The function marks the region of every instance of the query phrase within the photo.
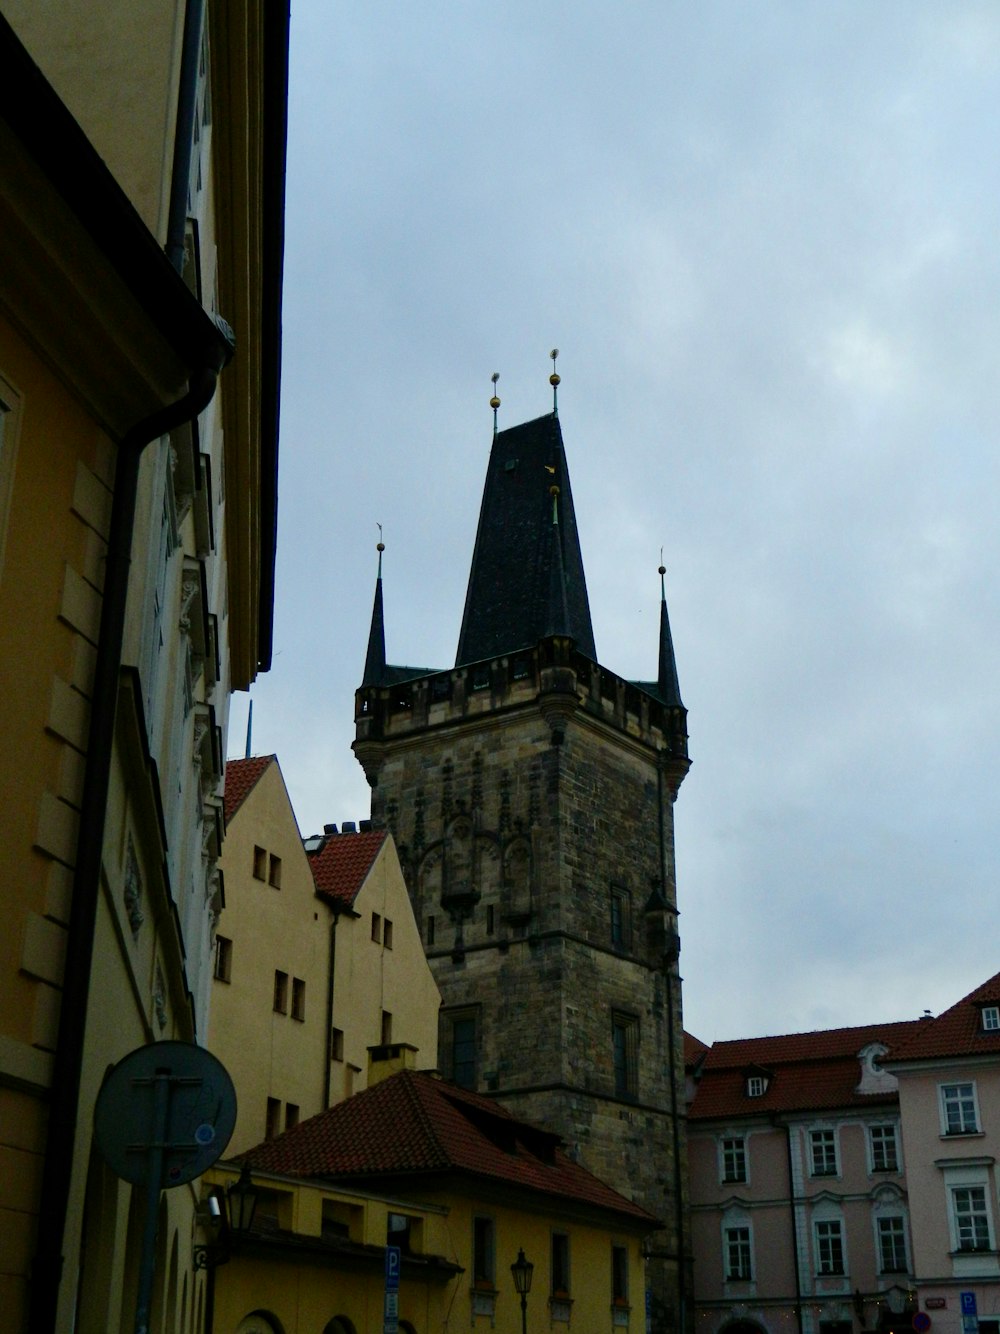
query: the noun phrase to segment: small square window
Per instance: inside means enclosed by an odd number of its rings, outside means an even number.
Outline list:
[[[298,978],[292,978],[292,995],[291,1014],[293,1019],[304,1022],[305,1018],[305,981]]]
[[[1000,1006],[996,1005],[987,1005],[982,1008],[982,1029],[986,1032],[995,1032],[1000,1031]]]
[[[266,877],[267,867],[267,853],[265,849],[255,845],[253,852],[253,874],[254,878],[264,881]]]
[[[393,946],[393,922],[387,918],[383,922],[383,942],[384,948],[391,950]]]
[[[344,1032],[338,1028],[333,1028],[331,1032],[331,1060],[342,1062],[344,1059]]]
[[[767,1082],[764,1076],[760,1075],[749,1075],[746,1081],[746,1093],[748,1097],[755,1098],[764,1096],[767,1086]]]
[[[214,973],[215,979],[227,983],[231,982],[232,954],[232,941],[220,935],[215,940]]]
[[[275,1012],[285,1014],[287,1010],[288,974],[277,969],[274,975],[273,1008]]]
[[[371,938],[374,943],[381,943],[381,926],[382,920],[380,914],[372,912],[371,925]]]
[[[281,889],[281,858],[271,853],[269,864],[268,883],[273,887],[277,889]]]

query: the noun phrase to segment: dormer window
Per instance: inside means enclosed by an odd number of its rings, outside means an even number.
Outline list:
[[[746,1097],[755,1098],[763,1096],[767,1087],[767,1080],[765,1076],[757,1074],[747,1076],[746,1083]]]
[[[983,1032],[1000,1032],[1000,1005],[993,1004],[982,1006],[981,1017],[981,1024]]]

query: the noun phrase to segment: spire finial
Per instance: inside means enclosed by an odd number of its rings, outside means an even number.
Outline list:
[[[554,415],[558,416],[558,409],[557,392],[560,381],[560,377],[556,371],[556,361],[559,354],[558,348],[553,348],[549,354],[553,364],[553,371],[549,378],[549,382],[553,389],[553,409]]]
[[[379,531],[379,541],[376,547],[378,554],[378,579],[382,578],[382,554],[385,549],[385,545],[382,539],[383,535],[383,529],[381,523],[376,524]]]
[[[500,377],[499,372],[494,372],[490,378],[494,387],[494,393],[490,400],[490,405],[493,410],[494,424],[493,429],[495,437],[498,432],[498,421],[497,417],[498,411],[501,401],[497,394],[496,389],[497,383]]]
[[[663,549],[661,546],[660,553],[660,562],[658,570],[661,580],[661,602],[665,602],[665,585],[664,581],[665,571],[665,567],[663,563]]]

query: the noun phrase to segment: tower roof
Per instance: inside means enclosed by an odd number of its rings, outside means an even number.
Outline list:
[[[596,660],[586,581],[559,421],[554,413],[497,433],[494,439],[488,468],[455,666],[460,666],[530,646],[548,634],[571,634],[579,651]]]
[[[655,692],[662,702],[672,707],[683,707],[681,698],[663,581],[665,571],[661,565],[661,597],[657,686]]]
[[[382,542],[378,548],[378,568],[370,631],[362,687],[382,684],[385,677],[386,665],[382,580]]]

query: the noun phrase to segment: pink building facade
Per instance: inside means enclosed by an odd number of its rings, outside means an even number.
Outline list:
[[[896,1077],[880,1065],[888,1050],[921,1030],[922,1021],[718,1043],[692,1055],[689,1148],[696,1329],[707,1334],[855,1334],[859,1331],[909,1329],[913,1311],[914,1255]]]
[[[887,1065],[899,1082],[899,1097],[907,1159],[907,1179],[912,1222],[914,1279],[919,1308],[932,1320],[930,1334],[1000,1334],[1000,1024],[1000,973],[904,1041],[895,1045]]]

